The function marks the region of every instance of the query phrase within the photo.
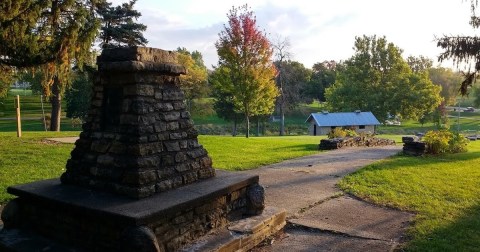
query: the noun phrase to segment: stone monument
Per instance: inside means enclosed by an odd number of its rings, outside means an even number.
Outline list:
[[[184,102],[184,95],[180,88],[179,76],[185,73],[185,68],[177,64],[176,53],[152,48],[135,47],[104,50],[97,60],[99,70],[95,80],[90,108],[83,130],[66,165],[66,171],[60,178],[9,187],[7,192],[19,196],[7,204],[1,216],[5,226],[0,232],[0,250],[25,251],[26,243],[42,252],[53,248],[57,251],[76,249],[82,251],[175,251],[216,229],[224,228],[232,223],[235,230],[229,233],[239,233],[238,227],[254,226],[255,232],[250,228],[246,233],[259,233],[253,238],[243,235],[232,237],[227,245],[245,249],[250,248],[267,236],[283,227],[285,223],[285,212],[270,209],[262,214],[264,207],[264,190],[258,183],[258,176],[215,171],[206,150],[198,143],[197,134]],[[249,215],[255,215],[255,224],[245,224]],[[266,212],[271,215],[263,218]]]

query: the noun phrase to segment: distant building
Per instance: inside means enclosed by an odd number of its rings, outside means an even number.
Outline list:
[[[328,113],[330,112],[313,113],[307,118],[306,122],[310,123],[309,130],[309,134],[314,136],[319,135],[326,135],[333,129],[338,127],[352,129],[358,132],[370,132],[375,133],[375,125],[380,125],[380,122],[376,118],[371,112],[366,112],[356,111],[354,112],[350,112]]]

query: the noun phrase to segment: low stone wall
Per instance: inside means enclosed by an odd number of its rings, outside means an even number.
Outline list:
[[[327,150],[338,149],[346,147],[359,147],[363,146],[368,147],[380,146],[395,145],[395,141],[393,140],[379,138],[371,137],[373,138],[359,137],[349,137],[345,138],[323,139],[320,141],[319,150]]]

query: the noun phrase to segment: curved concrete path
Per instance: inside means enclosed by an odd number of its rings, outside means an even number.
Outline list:
[[[379,160],[396,154],[401,150],[401,146],[389,146],[385,147],[357,148],[349,148],[325,152],[310,156],[294,159],[245,172],[260,175],[260,182],[266,189],[266,205],[287,209],[288,226],[282,234],[277,235],[276,240],[270,245],[258,248],[254,251],[392,251],[402,240],[406,229],[413,216],[412,214],[373,205],[343,194],[343,192],[335,186],[342,177],[360,168]]]

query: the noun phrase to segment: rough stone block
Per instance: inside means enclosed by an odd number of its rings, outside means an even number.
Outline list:
[[[180,132],[176,132],[174,133],[170,133],[170,139],[172,140],[176,140],[181,139],[187,136],[186,135],[186,133],[185,132],[179,133]],[[185,134],[181,134],[184,133],[185,133]]]
[[[163,112],[165,112],[172,111],[174,108],[172,104],[173,103],[162,103],[160,102],[155,104],[155,108]]]
[[[97,158],[97,163],[101,165],[107,166],[112,165],[114,161],[114,157],[110,156],[112,155],[104,154],[106,155],[99,155]]]
[[[201,169],[197,171],[198,175],[199,180],[200,179],[209,178],[215,176],[215,170],[213,169]]]
[[[125,154],[127,150],[127,146],[125,144],[115,141],[117,142],[113,142],[110,147],[109,150],[110,153],[119,154]]]
[[[162,113],[163,117],[162,119],[168,122],[173,121],[177,121],[180,117],[180,112],[168,112],[166,113]]]
[[[188,159],[187,158],[186,154],[182,152],[178,152],[177,154],[176,152],[175,158],[175,162],[180,163],[184,162]]]
[[[184,119],[189,119],[190,117],[190,113],[188,111],[185,111],[181,112],[181,118]]]
[[[188,164],[184,163],[179,163],[181,164],[177,164],[175,167],[175,170],[179,172],[184,172],[190,170],[190,168]]]
[[[179,126],[181,129],[185,129],[192,128],[193,126],[193,121],[189,119],[182,119],[178,121],[179,125]]]
[[[180,149],[179,142],[177,141],[173,141],[175,142],[164,142],[164,145],[167,151],[171,152],[176,151],[180,151]]]
[[[163,122],[155,122],[154,126],[155,130],[156,133],[157,131],[157,133],[166,131],[167,127],[167,124]]]
[[[154,86],[150,85],[127,85],[129,86],[125,86],[123,90],[124,94],[124,95],[137,96],[154,96],[155,92],[154,90]]]
[[[178,130],[179,128],[179,122],[175,121],[171,122],[168,122],[166,126],[167,130],[172,131]]]
[[[99,140],[101,141],[93,141],[91,146],[91,150],[100,153],[106,153],[108,150],[110,146],[110,144],[108,142]]]
[[[186,109],[186,104],[183,102],[177,102],[173,103],[173,106],[175,110],[181,110]]]
[[[188,141],[186,140],[182,140],[180,141],[179,142],[179,147],[183,150],[188,148]]]
[[[168,190],[172,188],[173,187],[172,182],[171,180],[164,180],[156,184],[156,191],[159,192],[163,192]]]
[[[171,155],[167,154],[163,154],[165,155],[162,155],[161,160],[162,166],[170,166],[175,164],[175,158]]]
[[[187,173],[182,176],[183,178],[183,183],[185,184],[189,184],[195,182],[197,179],[198,181],[198,176],[196,172],[191,172]]]
[[[163,167],[163,169],[157,170],[157,174],[159,179],[166,179],[172,176],[172,175],[176,174],[176,171],[173,166],[166,166],[168,167]]]

